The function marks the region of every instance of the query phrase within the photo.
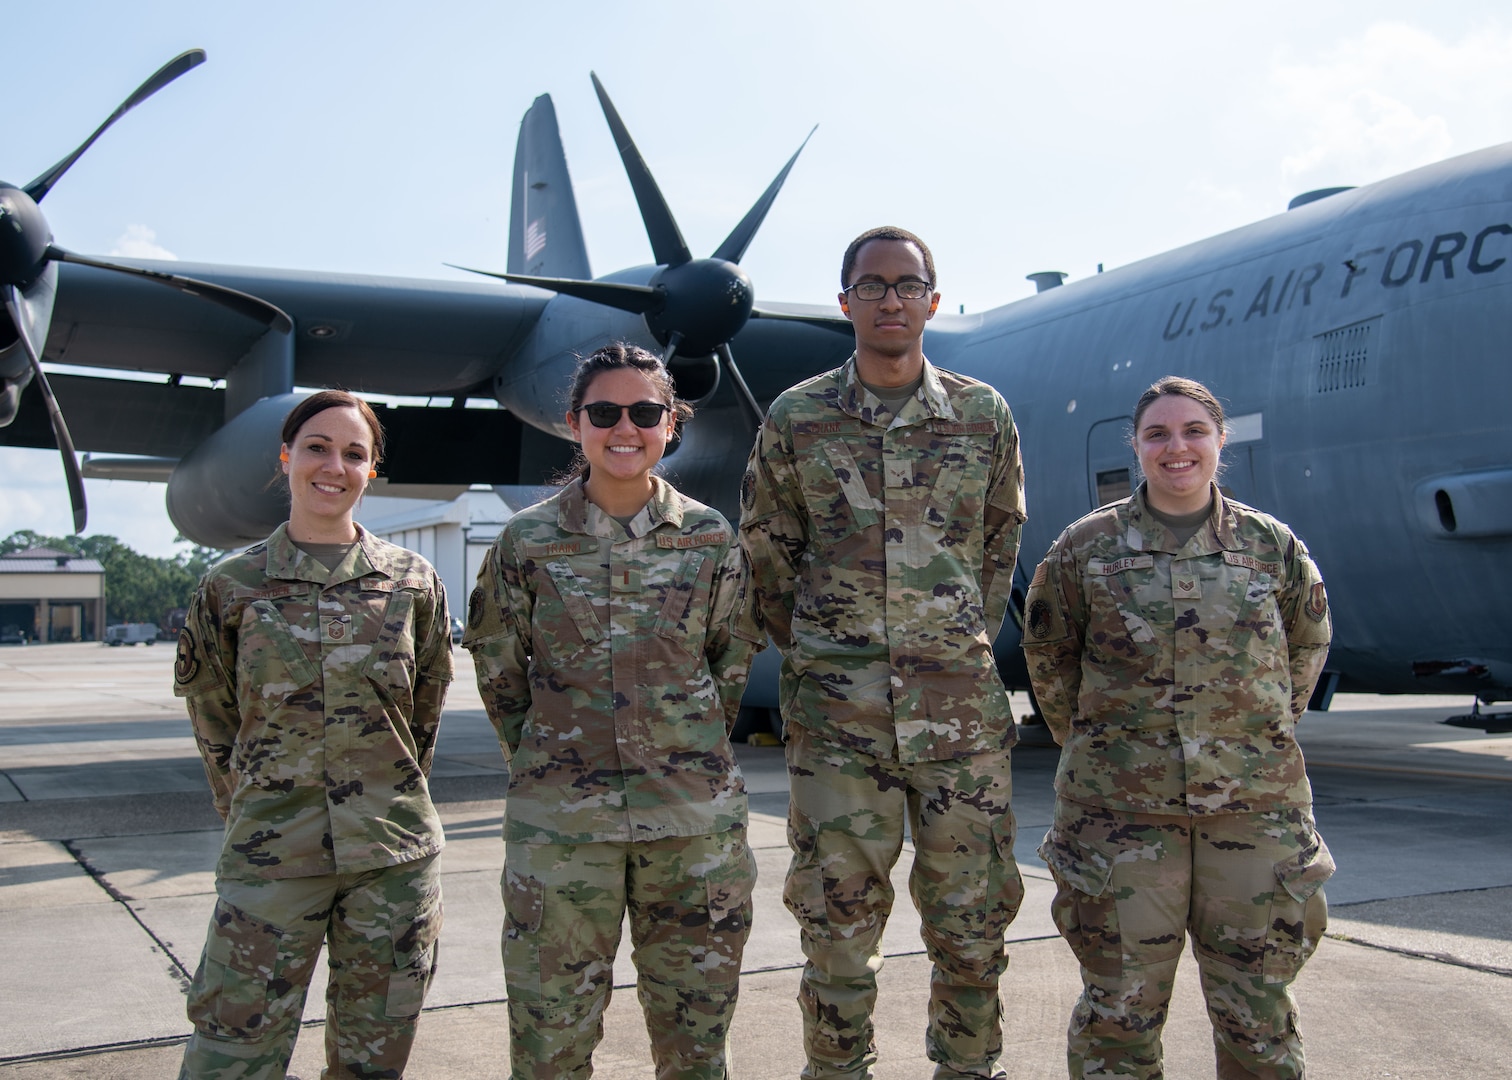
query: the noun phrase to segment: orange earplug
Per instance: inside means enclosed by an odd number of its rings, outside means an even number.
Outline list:
[[[368,474],[368,478],[371,479],[376,478],[378,474],[377,474],[376,470],[370,470]]]
[[[283,462],[287,463],[290,460],[286,451],[281,451],[279,455],[279,459]]]

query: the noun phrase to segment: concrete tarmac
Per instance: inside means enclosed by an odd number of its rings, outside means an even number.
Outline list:
[[[198,959],[214,898],[212,873],[220,832],[184,712],[171,693],[172,648],[83,644],[0,649],[0,946],[7,977],[0,981],[0,1070],[21,1077],[157,1078],[174,1075],[186,1036],[183,993]],[[1339,696],[1328,714],[1308,714],[1302,733],[1321,828],[1340,866],[1329,886],[1330,933],[1296,985],[1312,1076],[1346,1078],[1503,1077],[1512,1067],[1512,739],[1435,723],[1469,708],[1465,699]],[[499,837],[506,770],[459,650],[458,674],[446,714],[431,786],[449,836],[441,861],[447,907],[440,966],[407,1075],[418,1080],[508,1074],[507,1027],[498,943],[503,914],[497,886],[504,852]],[[737,747],[752,795],[752,836],[760,874],[733,1038],[735,1078],[795,1077],[803,1064],[795,993],[802,960],[796,927],[783,905],[786,781],[779,748]],[[1014,802],[1027,900],[1010,932],[1012,961],[1003,985],[1007,1023],[1004,1063],[1014,1077],[1064,1077],[1064,1030],[1079,987],[1076,964],[1050,921],[1051,880],[1034,851],[1051,818],[1055,749],[1031,744],[1014,752]],[[922,1035],[929,972],[906,887],[907,851],[895,876],[900,898],[886,936],[878,1013],[879,1079],[930,1076]],[[626,946],[616,967],[616,991],[595,1062],[600,1076],[639,1078],[653,1075]],[[1213,1076],[1210,1032],[1190,958],[1184,962],[1165,1038],[1168,1077]],[[312,988],[290,1075],[314,1080],[322,1065],[323,971]]]

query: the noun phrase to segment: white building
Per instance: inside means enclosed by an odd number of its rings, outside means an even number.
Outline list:
[[[354,515],[364,528],[394,544],[416,551],[432,563],[444,582],[451,613],[465,621],[467,605],[486,551],[513,512],[495,490],[469,490],[449,502],[375,496],[365,497]]]

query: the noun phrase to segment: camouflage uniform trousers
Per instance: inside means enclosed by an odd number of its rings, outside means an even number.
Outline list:
[[[1015,823],[1011,808],[1010,753],[1005,750],[954,759],[903,764],[836,747],[790,725],[786,749],[790,786],[789,840],[793,855],[785,886],[784,901],[799,922],[806,961],[799,992],[807,1058],[803,1078],[870,1078],[877,1059],[873,1023],[883,932],[894,901],[890,874],[901,853],[905,824],[916,848],[909,889],[921,917],[921,935],[933,965],[925,1044],[937,1078],[1003,1078],[997,1063],[1002,1044],[999,982],[1008,962],[1004,937],[1023,900],[1023,886],[1013,854]]]
[[[512,1080],[590,1077],[593,1071],[591,1057],[603,1034],[603,1016],[612,995],[614,961],[628,910],[639,999],[645,1015],[656,1075],[661,1080],[722,1080],[729,1075],[729,1029],[737,999],[742,958],[751,923],[756,868],[743,825],[725,832],[641,841],[570,844],[507,843],[502,886],[505,914],[502,948],[507,987]]]
[[[400,1077],[404,1072],[425,995],[434,976],[442,910],[439,876],[433,856],[367,872],[277,879],[217,879],[218,897],[202,957],[189,994],[188,1015],[195,1029],[185,1051],[179,1080],[282,1080],[293,1052],[308,987],[322,940],[326,943],[330,969],[325,1030],[327,1063],[322,1077]]]
[[[1055,823],[1040,849],[1057,882],[1054,920],[1081,963],[1084,990],[1074,1009],[1068,1032],[1068,1063],[1071,1078],[1158,1080],[1163,1074],[1161,1036],[1185,935],[1189,932],[1212,1025],[1219,1080],[1303,1078],[1304,1059],[1291,983],[1327,928],[1327,904],[1321,887],[1334,865],[1305,808],[1195,816],[1151,815],[1082,805],[1062,799],[1057,801]]]

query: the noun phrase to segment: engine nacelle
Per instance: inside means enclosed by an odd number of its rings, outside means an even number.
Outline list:
[[[289,492],[281,477],[278,457],[283,419],[307,394],[288,393],[260,400],[219,429],[179,462],[168,481],[166,501],[170,518],[183,535],[198,544],[219,548],[243,547],[264,538],[289,516]]]

